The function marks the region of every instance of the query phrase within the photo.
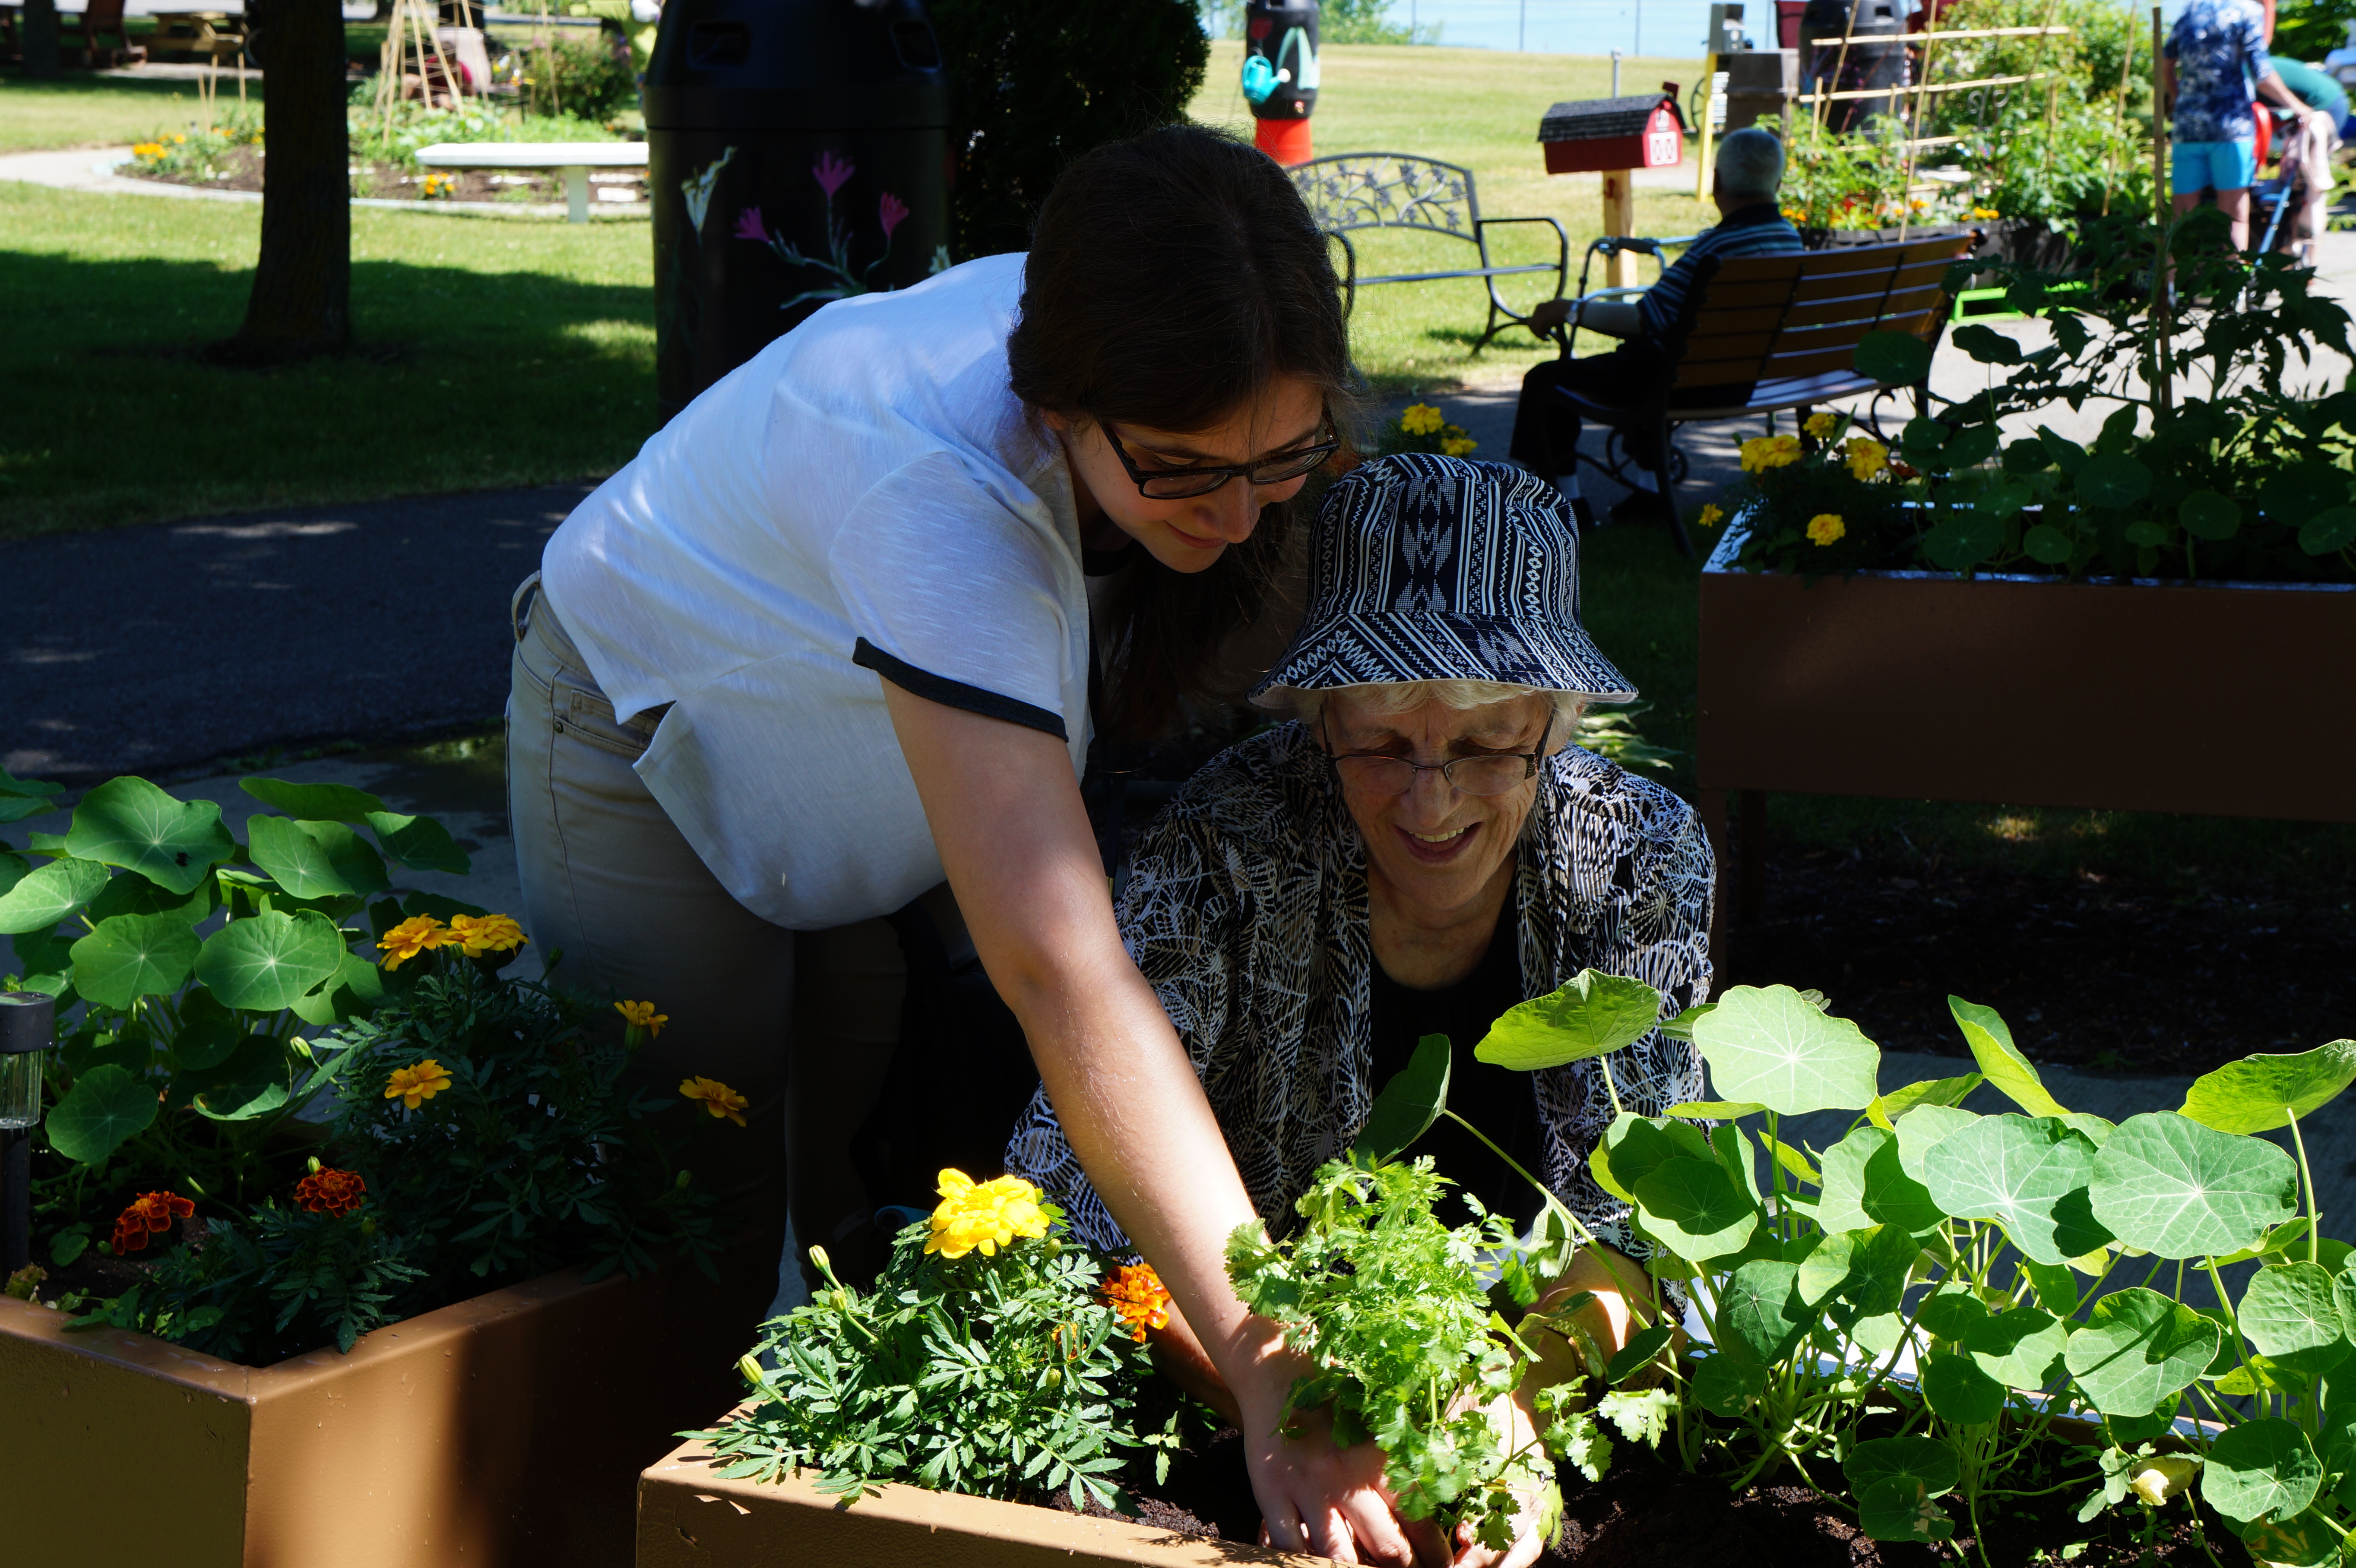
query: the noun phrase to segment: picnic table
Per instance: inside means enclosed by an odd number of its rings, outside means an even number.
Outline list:
[[[164,54],[190,54],[199,56],[217,68],[240,58],[246,46],[243,17],[228,12],[155,12],[155,29],[146,41],[146,58],[153,60]]]
[[[646,168],[648,162],[647,143],[505,143],[435,144],[420,149],[415,157],[423,167],[449,169],[561,169],[565,176],[569,222],[586,223],[588,216],[588,171],[592,168]]]

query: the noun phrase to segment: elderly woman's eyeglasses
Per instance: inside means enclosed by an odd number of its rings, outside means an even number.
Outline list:
[[[1238,475],[1256,486],[1274,485],[1301,476],[1325,463],[1340,447],[1329,420],[1320,428],[1332,437],[1315,444],[1284,453],[1248,465],[1191,466],[1180,469],[1142,470],[1124,447],[1109,421],[1100,421],[1109,445],[1144,497],[1151,499],[1188,498],[1209,494]]]
[[[1385,798],[1407,794],[1420,772],[1438,771],[1451,786],[1469,795],[1492,796],[1506,794],[1533,776],[1544,757],[1554,717],[1551,711],[1534,751],[1526,753],[1494,753],[1461,757],[1440,763],[1420,763],[1406,758],[1366,753],[1335,753],[1328,737],[1325,747],[1344,784],[1372,797]]]

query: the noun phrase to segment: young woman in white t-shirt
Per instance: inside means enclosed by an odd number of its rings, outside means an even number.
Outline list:
[[[1234,138],[1183,125],[1098,150],[1076,162],[1044,205],[1030,253],[969,261],[909,290],[833,303],[700,396],[564,522],[519,597],[509,761],[511,807],[531,934],[574,985],[656,1004],[670,1021],[647,1051],[659,1073],[720,1078],[750,1097],[747,1164],[714,1177],[758,1191],[784,1163],[799,1243],[825,1242],[861,1197],[843,1156],[890,1060],[905,965],[884,916],[919,902],[952,939],[961,928],[1023,1028],[1048,1092],[1094,1186],[1162,1276],[1247,1414],[1255,1480],[1276,1545],[1405,1563],[1407,1542],[1376,1488],[1380,1456],[1272,1434],[1298,1364],[1234,1296],[1223,1271],[1225,1238],[1255,1212],[1173,1026],[1121,945],[1078,783],[1092,728],[1150,734],[1210,682],[1215,648],[1261,609],[1292,496],[1333,452],[1356,382],[1327,244],[1281,169]],[[1090,619],[1082,550],[1142,552],[1099,617],[1100,711],[1089,712]],[[780,1304],[799,1299],[799,1270],[786,1267]]]

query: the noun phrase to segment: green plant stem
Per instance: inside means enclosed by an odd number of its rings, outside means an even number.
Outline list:
[[[2307,1199],[2309,1222],[2308,1236],[2308,1261],[2312,1264],[2319,1262],[2321,1212],[2297,1113],[2286,1108],[2287,1122],[2297,1151],[2300,1175]]]
[[[1440,1113],[1467,1131],[1548,1200],[1549,1205],[1558,1208],[1612,1280],[1614,1285],[1641,1321],[1650,1326],[1652,1319],[1608,1255],[1608,1250],[1587,1226],[1543,1184],[1458,1113],[1443,1108]]]

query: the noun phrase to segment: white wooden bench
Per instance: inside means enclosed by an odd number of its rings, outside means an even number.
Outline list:
[[[415,158],[422,166],[443,169],[560,169],[565,177],[569,222],[586,223],[589,206],[587,172],[592,168],[645,168],[648,163],[647,143],[514,143],[437,144],[420,148]]]

